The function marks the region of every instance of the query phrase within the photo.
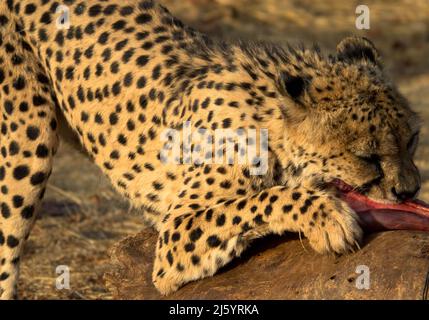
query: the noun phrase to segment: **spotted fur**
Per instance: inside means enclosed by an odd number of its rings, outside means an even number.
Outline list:
[[[339,43],[336,56],[324,57],[317,48],[286,48],[264,43],[234,44],[218,43],[184,25],[164,8],[153,1],[121,0],[65,0],[60,2],[70,8],[71,26],[68,30],[56,28],[58,2],[51,0],[2,0],[0,6],[0,291],[1,298],[12,298],[15,293],[22,248],[29,234],[52,167],[52,161],[58,146],[58,114],[70,127],[94,162],[109,178],[118,191],[144,212],[144,216],[159,232],[153,275],[154,285],[164,294],[171,293],[187,282],[209,276],[243,251],[251,240],[269,233],[302,232],[317,251],[346,252],[358,243],[362,233],[355,214],[327,183],[336,177],[375,198],[391,200],[410,198],[418,191],[419,178],[411,157],[417,140],[418,120],[404,99],[384,75],[379,54],[367,39],[348,38]],[[250,174],[250,164],[164,164],[161,152],[165,145],[160,136],[164,129],[174,128],[180,130],[185,121],[190,121],[194,129],[268,129],[268,172],[260,176]]]

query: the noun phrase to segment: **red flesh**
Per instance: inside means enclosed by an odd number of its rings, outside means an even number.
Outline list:
[[[340,181],[335,181],[334,183],[341,193],[342,197],[359,216],[361,225],[366,231],[401,230],[410,230],[429,231],[429,205],[420,200],[408,201],[396,204],[387,204],[374,201],[359,193],[353,190],[347,185]]]

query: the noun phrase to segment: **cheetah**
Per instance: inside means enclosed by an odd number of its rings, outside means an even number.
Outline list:
[[[109,179],[117,190],[143,213],[144,219],[158,231],[152,282],[163,295],[170,294],[188,282],[210,276],[244,251],[253,239],[272,233],[297,232],[304,234],[316,252],[344,253],[354,249],[363,237],[358,216],[340,196],[334,181],[349,186],[369,198],[387,202],[399,202],[415,197],[420,187],[419,173],[413,161],[419,133],[419,118],[385,74],[380,54],[368,38],[348,37],[339,43],[335,54],[326,56],[316,47],[283,47],[267,43],[225,43],[215,40],[186,26],[155,1],[125,0],[62,0],[61,5],[67,6],[70,16],[70,28],[58,28],[58,0],[5,0],[0,2],[0,293],[2,299],[14,298],[23,246],[30,233],[52,169],[53,159],[58,147],[60,128],[66,128],[78,139],[88,155]],[[165,138],[164,133],[171,129],[182,132],[188,122],[192,131],[203,129],[206,135],[212,135],[218,129],[268,131],[266,143],[258,133],[256,140],[246,136],[246,145],[265,147],[267,152],[266,170],[255,174],[254,168],[261,164],[261,156],[240,164],[235,157],[224,162],[190,161],[184,152],[197,151],[197,144],[180,145],[178,161],[166,162],[164,156],[171,146],[171,140]],[[227,138],[212,145],[215,151],[226,150]]]

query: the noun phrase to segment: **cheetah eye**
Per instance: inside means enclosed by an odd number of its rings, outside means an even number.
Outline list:
[[[372,154],[368,155],[356,155],[358,158],[368,163],[379,165],[381,160],[379,156],[376,154]]]
[[[410,154],[414,155],[415,151],[416,151],[419,139],[419,131],[412,136],[407,144],[407,149],[410,153]]]
[[[377,171],[378,175],[379,175],[377,179],[384,177],[384,173],[381,164],[381,159],[379,155],[375,154],[372,154],[368,155],[356,155],[358,158],[366,162],[366,163],[374,165]]]

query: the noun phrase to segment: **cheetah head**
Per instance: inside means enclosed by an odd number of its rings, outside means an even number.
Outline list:
[[[284,144],[288,154],[292,154],[294,167],[299,169],[301,176],[319,176],[324,181],[335,181],[340,188],[351,188],[371,199],[383,202],[402,202],[415,197],[420,188],[420,175],[413,161],[419,137],[419,119],[416,113],[411,110],[406,100],[384,74],[380,56],[372,43],[364,38],[351,37],[345,39],[338,44],[336,55],[326,59],[318,57],[302,57],[310,67],[298,72],[294,69],[282,71],[281,78],[284,100],[284,116],[287,123]]]

